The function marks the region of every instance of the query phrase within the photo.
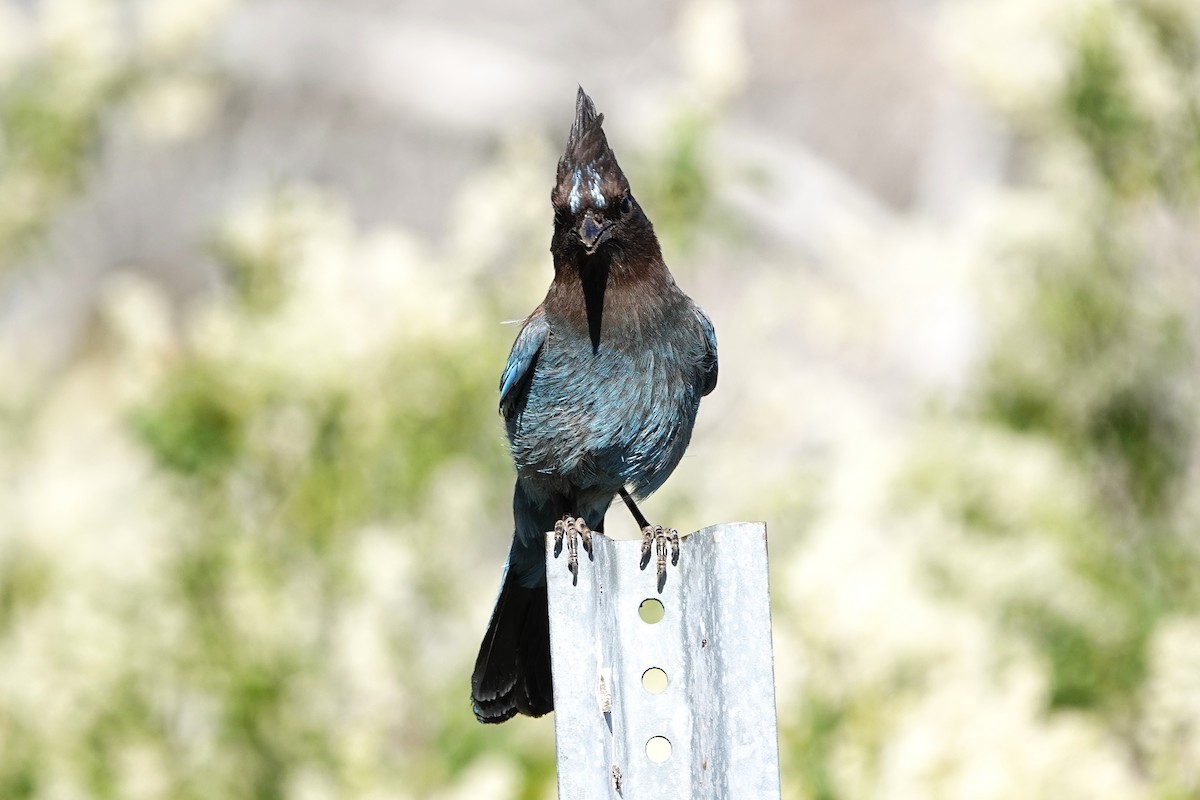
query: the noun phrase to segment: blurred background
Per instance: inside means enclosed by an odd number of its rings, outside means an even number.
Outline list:
[[[1200,269],[1200,6],[1191,0],[802,0],[502,4],[307,0],[0,0],[0,798],[261,798],[554,798],[553,719],[480,727],[469,709],[468,678],[509,544],[512,473],[496,408],[498,375],[520,320],[539,302],[551,275],[549,191],[581,83],[606,115],[608,135],[682,285],[712,316],[720,338],[721,385],[704,403],[689,455],[646,513],[683,531],[742,518],[769,521],[783,790],[786,798],[1094,798],[1176,800],[1200,796]],[[609,516],[617,532],[634,533],[619,507]]]

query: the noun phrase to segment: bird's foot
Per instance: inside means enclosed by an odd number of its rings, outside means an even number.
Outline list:
[[[592,553],[592,532],[583,519],[566,515],[554,524],[554,539],[555,543],[554,554],[556,558],[561,554],[565,542],[568,555],[567,566],[573,577],[573,585],[577,583],[579,566],[578,561],[578,549],[581,541],[585,551],[590,557]]]
[[[666,579],[666,556],[669,547],[671,555],[671,561],[672,567],[678,565],[680,550],[680,538],[678,533],[675,529],[667,528],[657,525],[648,525],[642,529],[643,537],[640,568],[644,570],[647,566],[650,560],[652,552],[657,555],[657,583],[659,593],[664,588]]]

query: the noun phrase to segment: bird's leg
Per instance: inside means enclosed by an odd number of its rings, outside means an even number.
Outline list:
[[[672,566],[678,566],[680,551],[680,537],[676,530],[658,525],[651,525],[642,514],[626,489],[620,488],[620,495],[641,528],[643,535],[640,568],[644,570],[650,561],[652,552],[657,555],[657,583],[660,593],[665,585],[666,575],[666,556],[668,548],[670,549]]]
[[[577,582],[579,565],[578,560],[578,548],[581,540],[585,551],[590,557],[592,553],[592,532],[583,519],[574,517],[568,514],[555,523],[554,534],[555,545],[554,554],[556,558],[560,555],[565,540],[568,555],[567,566],[573,577],[573,585]]]
[[[652,551],[656,556],[658,589],[661,593],[666,580],[667,551],[670,550],[671,556],[670,562],[673,567],[678,565],[680,553],[680,536],[676,530],[658,525],[648,525],[643,530],[642,556],[640,566],[644,570],[649,563]]]

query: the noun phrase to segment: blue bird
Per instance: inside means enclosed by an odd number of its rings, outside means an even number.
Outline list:
[[[661,585],[666,544],[672,544],[678,558],[678,535],[647,523],[633,502],[659,489],[680,461],[689,442],[701,398],[712,391],[718,379],[715,328],[702,310],[677,286],[665,263],[650,221],[636,201],[601,128],[603,119],[581,87],[577,95],[575,118],[552,192],[554,277],[544,300],[524,322],[500,379],[500,408],[517,473],[513,503],[515,529],[501,588],[472,676],[473,711],[481,722],[503,722],[518,713],[536,717],[553,710],[544,542],[547,531],[566,537],[570,549],[568,566],[575,573],[577,537],[589,548],[591,531],[602,532],[605,512],[619,494],[644,530],[642,568],[657,542]]]

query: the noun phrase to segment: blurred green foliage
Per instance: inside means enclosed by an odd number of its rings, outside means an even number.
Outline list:
[[[1134,760],[1142,745],[1138,735],[1151,639],[1161,620],[1200,612],[1200,549],[1196,537],[1196,453],[1200,367],[1189,284],[1192,269],[1146,227],[1155,214],[1183,228],[1196,224],[1200,128],[1194,87],[1200,84],[1195,25],[1176,25],[1179,12],[1165,3],[1095,4],[1082,12],[1064,40],[1067,76],[1055,114],[1025,131],[1025,161],[1033,166],[1031,182],[1056,203],[1061,224],[1048,224],[1035,236],[999,244],[1008,279],[1018,290],[1004,296],[1004,308],[977,383],[957,420],[1048,449],[1067,483],[1081,487],[1083,501],[1048,518],[1011,490],[1012,475],[979,450],[968,448],[932,457],[924,453],[906,491],[937,502],[964,529],[990,537],[1050,537],[1093,605],[1087,615],[1046,602],[1040,593],[1009,596],[1002,604],[1004,625],[1027,639],[1044,657],[1052,675],[1048,707],[1086,709],[1103,715]],[[1081,173],[1050,167],[1075,147],[1089,158]],[[1145,95],[1152,79],[1166,82],[1157,108]],[[1129,42],[1144,26],[1152,33],[1138,44],[1156,49],[1141,51]],[[1035,494],[1037,503],[1054,502],[1040,496],[1061,485],[1051,481]],[[1022,470],[1019,457],[1007,466]]]
[[[1128,86],[1130,80],[1112,42],[1114,20],[1092,17],[1083,26],[1063,108],[1073,131],[1095,160],[1097,195],[1086,200],[1081,239],[1070,249],[1034,246],[1016,255],[1035,276],[1010,328],[1003,329],[981,381],[979,401],[983,419],[1027,435],[1047,439],[1059,447],[1088,483],[1096,516],[1066,540],[1080,571],[1122,616],[1116,641],[1102,642],[1042,609],[1026,609],[1015,617],[1046,652],[1054,668],[1054,704],[1091,706],[1131,701],[1144,677],[1144,648],[1159,616],[1200,609],[1192,575],[1200,568],[1199,553],[1193,548],[1195,520],[1183,502],[1195,488],[1192,475],[1196,433],[1197,358],[1187,320],[1192,309],[1170,302],[1172,282],[1182,279],[1153,247],[1139,238],[1139,205],[1151,202],[1172,217],[1194,215],[1195,192],[1178,193],[1172,190],[1196,177],[1180,173],[1200,159],[1200,129],[1190,111],[1177,120],[1142,120]],[[1200,74],[1192,62],[1179,76],[1179,96],[1186,99]],[[1156,125],[1167,129],[1187,153],[1161,147],[1152,134]]]
[[[1200,105],[1193,87],[1197,71],[1198,35],[1178,4],[1150,0],[1111,7],[1100,3],[1085,13],[1075,32],[1069,76],[1062,99],[1065,122],[1086,147],[1110,191],[1119,198],[1149,191],[1163,191],[1168,200],[1197,201],[1200,188],[1200,163],[1196,154],[1200,137]],[[1130,29],[1146,34],[1146,46],[1155,48],[1150,55],[1128,47]],[[1164,81],[1157,90],[1170,95],[1149,99],[1136,82]],[[1148,66],[1159,74],[1145,75]]]
[[[371,386],[340,386],[307,393],[283,380],[239,374],[237,367],[188,354],[164,377],[163,390],[132,416],[133,427],[152,455],[187,484],[182,489],[203,511],[203,524],[180,538],[171,562],[183,618],[182,647],[172,655],[179,679],[212,695],[220,710],[217,741],[230,758],[237,783],[195,786],[179,796],[268,798],[291,797],[297,769],[311,763],[332,776],[338,795],[354,792],[353,761],[341,748],[336,709],[306,708],[299,695],[330,684],[326,654],[334,629],[357,594],[355,556],[360,531],[388,521],[423,520],[411,531],[422,569],[409,577],[421,606],[405,624],[439,625],[463,611],[449,580],[462,553],[446,547],[469,532],[438,529],[439,508],[430,507],[431,483],[448,463],[468,459],[478,473],[501,479],[507,471],[494,417],[480,402],[493,394],[490,365],[500,356],[493,347],[458,346],[407,353],[403,347],[385,358]],[[410,743],[411,751],[390,768],[406,778],[406,790],[420,797],[447,781],[461,767],[459,750],[478,755],[479,738],[458,685],[442,686],[432,697],[417,689],[435,676],[417,677],[403,632],[396,630],[395,675],[433,709],[423,726],[434,740]],[[237,609],[229,604],[246,580],[282,603],[299,585],[307,595],[305,638],[264,642],[256,632],[243,629]],[[299,420],[308,428],[294,441],[254,442],[249,432],[280,418]],[[523,775],[533,797],[553,776],[553,759],[517,751],[535,767]],[[475,500],[490,508],[505,508],[504,489],[493,479]],[[270,255],[260,263],[265,270],[279,267]],[[248,312],[257,318],[269,312],[257,306]],[[243,260],[238,269],[256,267]]]
[[[696,241],[696,232],[719,222],[721,218],[720,209],[715,201],[711,160],[706,157],[708,139],[714,121],[711,114],[697,109],[680,111],[677,120],[668,128],[662,147],[637,159],[640,201],[655,224],[656,232],[670,247],[687,251]]]
[[[137,415],[134,423],[148,446],[164,466],[185,475],[196,476],[212,475],[218,477],[233,464],[242,447],[243,421],[240,417],[241,406],[235,394],[236,388],[222,382],[215,368],[199,363],[180,367],[168,383],[158,405]]]
[[[0,79],[0,190],[11,200],[0,214],[0,271],[14,263],[27,249],[55,212],[80,189],[98,141],[102,114],[126,93],[131,80],[120,70],[100,70],[80,87],[80,65],[67,58],[46,55],[20,67],[15,74]]]
[[[1192,691],[1163,678],[1162,641],[1180,622],[1200,614],[1197,459],[1200,352],[1196,348],[1194,238],[1200,213],[1200,162],[1198,20],[1181,3],[1147,2],[1081,4],[1046,16],[1063,77],[1009,120],[1019,139],[1017,188],[1026,204],[998,223],[984,252],[983,293],[991,322],[984,357],[960,400],[936,411],[911,446],[912,455],[894,490],[900,518],[917,527],[893,557],[912,551],[925,584],[951,606],[937,611],[953,627],[955,609],[972,608],[989,639],[985,682],[991,695],[1003,697],[1028,656],[1046,673],[1044,694],[1028,704],[1035,728],[1095,723],[1115,748],[1100,763],[1133,765],[1147,776],[1144,785],[1085,789],[1064,769],[1048,780],[1030,769],[1017,794],[961,783],[987,745],[977,741],[959,751],[951,735],[931,761],[944,777],[923,777],[952,796],[1200,797],[1200,775],[1180,760],[1195,744],[1184,731],[1196,710],[1185,698]],[[855,676],[836,632],[806,641],[811,669],[801,719],[781,731],[806,797],[891,796],[903,784],[905,747],[913,724],[905,712],[947,692],[963,712],[992,720],[987,701],[971,696],[941,642],[914,641],[912,662],[891,651],[869,675]],[[1011,726],[1020,704],[1010,699],[998,720],[977,725]],[[875,698],[883,714],[862,715],[864,699]],[[964,684],[941,690],[930,678]],[[1171,758],[1147,755],[1165,746]]]

